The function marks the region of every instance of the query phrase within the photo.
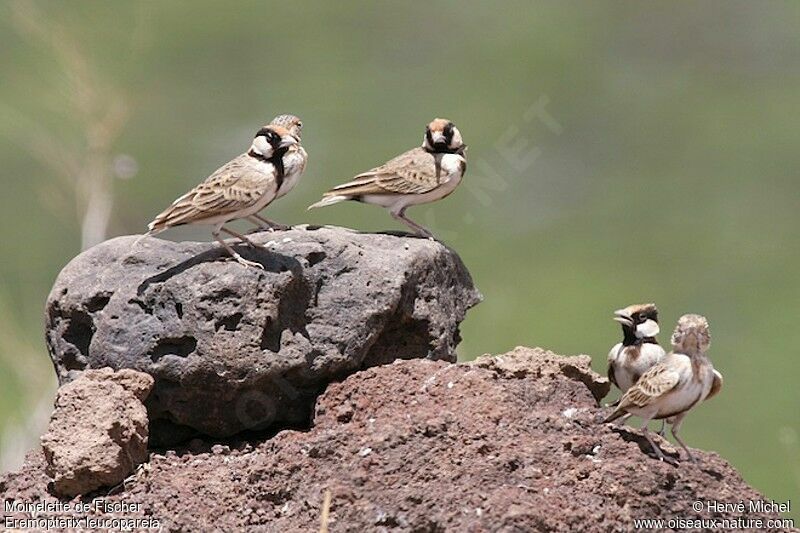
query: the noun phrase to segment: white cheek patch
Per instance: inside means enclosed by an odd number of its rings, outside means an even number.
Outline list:
[[[457,128],[454,128],[454,133],[452,138],[451,147],[452,148],[456,148],[460,147],[463,143],[463,141],[460,132]]]
[[[272,149],[271,145],[267,142],[265,136],[259,136],[254,139],[252,144],[251,149],[258,154],[266,158],[272,157]]]
[[[649,319],[641,324],[637,325],[636,330],[636,334],[638,338],[655,337],[661,331],[657,323],[653,319]]]

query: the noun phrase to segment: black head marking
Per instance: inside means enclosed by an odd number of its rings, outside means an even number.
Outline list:
[[[448,122],[445,127],[443,131],[446,141],[448,145],[452,142],[454,133],[454,126],[452,122]]]
[[[432,132],[429,126],[426,128],[425,137],[426,135],[427,144],[430,148],[434,147],[433,137],[432,136]]]
[[[633,318],[635,323],[639,324],[644,322],[649,319],[651,319],[656,322],[658,322],[658,314],[657,309],[653,308],[648,308],[643,310],[638,313],[634,314]]]
[[[282,141],[279,135],[269,127],[263,127],[257,132],[255,137],[264,136],[269,144],[274,148]]]

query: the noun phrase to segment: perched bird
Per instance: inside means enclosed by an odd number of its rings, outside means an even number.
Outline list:
[[[294,146],[298,145],[298,139],[285,127],[278,125],[266,125],[257,132],[248,151],[223,165],[196,187],[174,201],[172,205],[157,216],[148,226],[149,231],[141,237],[154,235],[172,227],[188,224],[212,226],[212,235],[240,264],[262,268],[262,265],[244,259],[219,236],[221,231],[233,236],[253,247],[259,246],[240,234],[223,226],[228,222],[236,219],[249,218],[272,202],[281,191],[285,175],[284,155]]]
[[[651,419],[666,419],[671,425],[671,434],[694,463],[694,458],[678,435],[681,424],[690,409],[703,401],[712,397],[720,391],[723,383],[722,375],[715,369],[705,354],[710,345],[710,336],[708,323],[705,317],[694,314],[687,314],[680,318],[671,339],[673,349],[662,361],[643,374],[637,382],[626,391],[615,411],[603,421],[608,423],[629,413],[643,418],[642,432],[661,461],[665,460],[664,454],[649,436],[647,425]]]
[[[623,340],[612,348],[608,355],[608,379],[624,393],[650,368],[664,357],[666,353],[655,338],[660,330],[658,323],[658,311],[655,304],[637,304],[615,311],[614,320],[621,324],[623,333]]]
[[[658,323],[658,311],[655,304],[635,304],[614,312],[614,319],[621,324],[623,332],[623,341],[615,345],[608,354],[608,367],[607,374],[610,381],[624,393],[648,370],[662,359],[666,354],[665,350],[660,346],[655,338],[660,330]],[[663,421],[659,434],[663,436],[665,432],[665,422]],[[632,415],[626,415],[626,419]]]
[[[296,186],[305,170],[308,158],[307,151],[300,145],[303,123],[297,116],[289,114],[283,114],[275,117],[269,125],[281,126],[287,129],[292,136],[297,139],[298,143],[289,147],[283,157],[284,177],[275,199],[283,197]],[[288,229],[285,225],[273,221],[254,213],[250,220],[260,227],[265,227],[271,229]],[[267,226],[261,226],[261,222]]]
[[[309,209],[327,206],[347,200],[353,200],[378,205],[388,209],[393,217],[409,226],[417,235],[433,239],[432,232],[405,216],[407,207],[436,201],[452,193],[459,184],[466,169],[465,149],[461,134],[452,122],[446,119],[437,118],[427,126],[422,146],[408,151],[375,168],[358,175],[351,181],[335,187],[324,194],[322,200],[310,206]]]

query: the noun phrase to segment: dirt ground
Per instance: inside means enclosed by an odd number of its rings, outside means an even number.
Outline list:
[[[473,365],[419,360],[403,361],[362,371],[328,387],[318,400],[312,427],[306,430],[284,430],[268,439],[215,443],[196,440],[184,449],[151,453],[149,461],[121,486],[70,501],[72,505],[100,497],[120,510],[75,513],[71,516],[152,517],[167,531],[319,531],[325,492],[330,491],[329,532],[396,531],[432,532],[527,531],[633,531],[635,519],[749,520],[778,518],[775,514],[730,510],[708,512],[706,502],[735,502],[764,499],[726,461],[713,452],[695,451],[696,464],[683,460],[676,466],[656,461],[637,431],[597,423],[606,410],[595,399],[608,385],[588,368],[588,358],[563,358],[538,349],[519,348],[508,354]],[[19,503],[56,499],[50,495],[41,452],[32,452],[22,470],[0,476],[0,494]],[[677,458],[677,449],[660,440],[666,453]],[[71,513],[45,512],[43,516],[67,516]],[[698,501],[705,507],[699,514],[692,509]],[[707,521],[698,529],[718,529]],[[4,513],[21,519],[25,513]]]

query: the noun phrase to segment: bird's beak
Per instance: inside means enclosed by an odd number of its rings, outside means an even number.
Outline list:
[[[298,140],[294,137],[292,136],[288,136],[290,137],[285,137],[281,139],[281,143],[279,144],[279,148],[287,148],[292,146],[298,144]]]
[[[444,134],[440,132],[435,132],[431,135],[434,144],[442,144],[446,143],[446,140]]]
[[[629,314],[625,310],[622,309],[614,311],[614,316],[613,320],[614,320],[624,325],[629,326],[633,326],[633,321]]]

